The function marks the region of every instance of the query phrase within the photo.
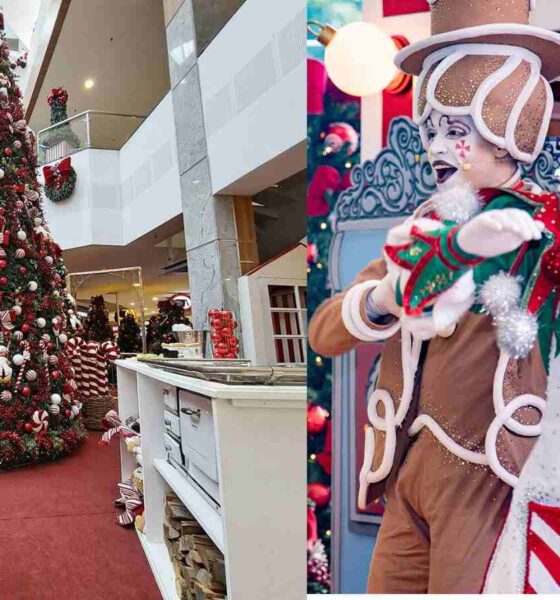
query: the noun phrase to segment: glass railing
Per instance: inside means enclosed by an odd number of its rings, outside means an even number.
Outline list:
[[[38,158],[40,165],[59,160],[81,150],[90,149],[120,150],[138,128],[145,118],[137,115],[128,115],[91,110],[79,114],[61,122],[39,131],[37,136]]]

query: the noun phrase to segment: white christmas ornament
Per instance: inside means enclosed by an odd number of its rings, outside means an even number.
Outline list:
[[[46,321],[43,317],[39,317],[36,321],[38,327],[40,328],[44,328],[46,325]]]
[[[3,390],[0,395],[0,399],[4,402],[9,402],[12,398],[12,394],[10,391],[6,390]]]
[[[2,179],[5,175],[5,173],[3,169],[0,169],[0,179]]]
[[[57,364],[58,362],[58,357],[55,355],[50,355],[48,360],[50,364]]]
[[[32,280],[33,281],[30,281],[28,285],[28,289],[33,292],[37,290],[38,286],[37,282]]]
[[[60,409],[59,405],[55,404],[51,405],[50,404],[49,411],[52,415],[59,415],[60,411]]]
[[[72,414],[75,416],[78,416],[80,412],[80,411],[79,407],[74,405],[74,406],[71,407]]]
[[[14,305],[12,309],[16,315],[20,315],[22,313],[22,309],[20,305]]]
[[[22,241],[26,240],[27,236],[24,230],[19,230],[17,233],[17,238],[21,241]]]
[[[16,366],[20,366],[23,364],[24,360],[24,358],[22,354],[15,354],[12,359],[12,361]]]
[[[8,350],[6,346],[4,345],[0,345],[0,356],[7,356],[8,352]]]
[[[59,338],[58,338],[61,343],[64,344],[68,341],[68,338],[66,334],[63,333],[59,335]]]
[[[51,338],[49,334],[46,333],[41,336],[41,338],[42,340],[47,343],[51,340]]]
[[[37,372],[34,370],[30,370],[25,373],[26,380],[31,382],[36,380],[37,378]]]
[[[12,335],[15,340],[20,341],[23,339],[23,332],[17,330],[15,331],[14,331]]]
[[[18,248],[15,253],[15,255],[17,259],[21,259],[25,257],[26,253],[24,249],[22,248]]]
[[[51,395],[51,403],[57,405],[61,403],[62,399],[60,395],[56,393],[55,393]]]
[[[45,262],[47,262],[47,264],[52,265],[53,263],[53,258],[50,256],[46,256],[45,258]]]

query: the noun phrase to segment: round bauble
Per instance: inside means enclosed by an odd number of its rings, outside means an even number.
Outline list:
[[[12,309],[16,315],[20,315],[22,313],[22,309],[20,305],[14,305],[12,308]]]
[[[21,329],[24,334],[27,334],[30,330],[30,326],[28,323],[24,323],[23,325],[22,323]]]
[[[6,346],[4,345],[0,345],[0,356],[7,356],[8,352],[8,350]]]
[[[32,281],[29,282],[28,287],[29,291],[33,292],[37,290],[38,286],[37,282],[32,280]]]
[[[42,318],[44,317],[39,317],[36,321],[38,327],[40,328],[44,328],[46,325],[46,319]]]
[[[80,410],[78,406],[74,405],[71,408],[72,413],[74,416],[78,416],[80,412]]]
[[[48,342],[46,346],[48,351],[50,351],[54,349],[54,344],[52,342]]]
[[[68,340],[68,338],[66,334],[62,333],[59,336],[59,340],[61,344],[65,344]]]
[[[0,169],[0,179],[2,179],[5,175],[5,173],[3,169]]]
[[[72,414],[71,410],[67,409],[66,411],[65,409],[65,416],[69,418],[73,415]]]
[[[23,364],[24,360],[24,359],[23,355],[18,353],[13,356],[12,359],[13,364],[17,366],[21,366]]]
[[[316,404],[310,404],[307,409],[307,430],[310,435],[316,435],[324,430],[329,413],[324,407]]]
[[[31,382],[36,380],[37,378],[37,372],[34,370],[30,370],[26,372],[25,375],[26,380]]]
[[[27,235],[25,231],[23,230],[19,230],[17,233],[17,238],[21,241],[25,241],[27,237]]]
[[[315,503],[316,506],[320,508],[327,506],[330,500],[331,494],[329,487],[321,483],[312,483],[307,485],[307,495],[310,500]]]
[[[34,220],[34,224],[36,225],[40,225],[42,224],[42,220],[41,217],[35,217]]]
[[[23,339],[24,335],[22,331],[17,330],[13,332],[12,336],[16,341],[20,341]]]
[[[2,269],[2,270],[6,268],[7,264],[7,263],[4,259],[0,260],[0,269]]]
[[[62,401],[62,399],[60,395],[56,393],[53,393],[51,396],[51,403],[54,404],[60,404]]]
[[[50,335],[47,333],[46,333],[42,335],[41,338],[44,342],[48,343],[51,339]]]
[[[22,389],[22,395],[26,397],[30,396],[31,393],[31,389],[29,387],[25,386]]]
[[[50,256],[46,256],[45,258],[45,262],[50,265],[54,264],[53,263],[53,258]]]
[[[57,380],[59,379],[60,375],[60,371],[56,370],[53,370],[51,374],[52,379]]]
[[[4,149],[4,152],[5,156],[10,157],[12,154],[12,149],[8,147]]]
[[[16,258],[21,259],[25,257],[26,255],[26,253],[24,249],[22,248],[18,248],[15,253]]]
[[[1,287],[5,287],[7,284],[7,278],[5,277],[0,277],[0,285]]]
[[[49,412],[53,415],[59,415],[60,413],[60,408],[58,405],[54,404],[49,406]]]
[[[4,402],[9,402],[12,398],[12,394],[10,391],[6,390],[5,390],[0,393],[0,399]]]
[[[27,272],[27,270],[25,266],[20,266],[18,270],[21,275],[25,275]]]
[[[15,140],[13,144],[14,149],[18,150],[21,149],[22,145],[21,141],[19,140]]]
[[[15,204],[18,211],[22,211],[20,210],[24,207],[24,203],[21,200],[17,200]]]
[[[33,427],[30,423],[26,423],[24,426],[24,431],[27,433],[31,433],[33,429]]]
[[[49,363],[52,364],[57,364],[59,361],[58,356],[54,355],[50,355],[48,359]]]

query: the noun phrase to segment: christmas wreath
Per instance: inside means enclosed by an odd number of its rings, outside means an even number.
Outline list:
[[[44,190],[47,197],[53,202],[60,202],[70,197],[74,190],[76,184],[77,176],[75,171],[71,164],[71,158],[67,157],[58,163],[52,166],[45,166],[43,170],[45,181]]]

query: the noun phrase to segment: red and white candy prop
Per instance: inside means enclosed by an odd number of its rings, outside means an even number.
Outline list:
[[[49,414],[44,410],[41,411],[35,411],[32,416],[31,422],[32,430],[33,432],[37,433],[43,430],[48,430],[48,420]]]
[[[238,358],[239,348],[239,343],[237,337],[233,334],[237,327],[237,323],[234,319],[231,311],[224,310],[212,309],[208,313],[211,330],[211,337],[213,348],[213,354],[215,358],[233,359]]]

